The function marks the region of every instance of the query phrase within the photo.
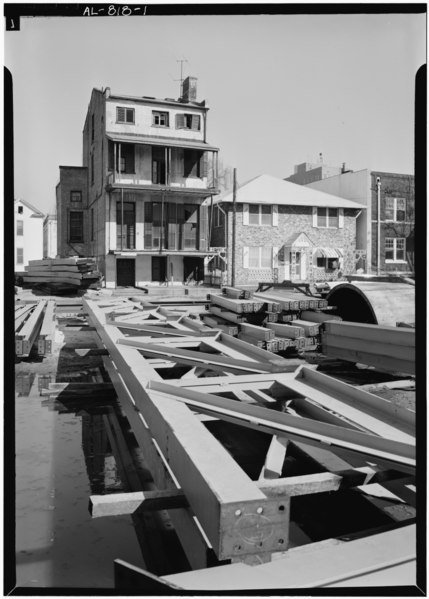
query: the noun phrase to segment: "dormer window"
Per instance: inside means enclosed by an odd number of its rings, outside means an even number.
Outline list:
[[[200,131],[200,115],[190,114],[185,113],[181,114],[176,114],[176,129],[187,129]]]
[[[118,106],[116,110],[117,118],[117,123],[119,123],[134,124],[135,120],[134,115],[135,117],[135,112],[134,108],[119,107]]]
[[[165,127],[169,127],[169,113],[167,112],[156,111],[152,111],[152,118],[153,116],[152,122],[153,126]]]

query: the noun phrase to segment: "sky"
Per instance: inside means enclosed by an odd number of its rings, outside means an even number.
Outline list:
[[[295,164],[318,161],[320,152],[326,165],[338,166],[344,163],[352,170],[369,169],[410,174],[414,173],[414,104],[416,71],[426,60],[426,14],[268,15],[244,15],[21,18],[21,31],[4,33],[4,63],[13,76],[15,196],[26,200],[45,213],[55,213],[55,188],[59,178],[59,165],[82,165],[82,132],[92,88],[110,87],[113,94],[178,98],[180,91],[180,60],[184,60],[183,75],[198,78],[197,101],[205,100],[209,108],[207,142],[220,148],[219,157],[224,165],[236,169],[239,184],[263,173],[283,178],[293,174]]]

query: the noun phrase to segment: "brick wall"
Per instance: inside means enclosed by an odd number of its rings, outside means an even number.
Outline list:
[[[393,272],[397,271],[404,272],[412,271],[414,262],[414,238],[415,216],[415,195],[414,176],[411,175],[371,171],[371,186],[372,252],[372,269],[375,273],[377,269],[377,186],[376,179],[380,176],[380,267],[382,272]],[[406,258],[405,262],[385,262],[385,238],[406,238]],[[385,202],[387,197],[395,197],[406,198],[406,213],[404,222],[386,222]]]
[[[235,284],[239,285],[249,283],[249,269],[243,268],[243,247],[267,246],[281,248],[288,239],[300,233],[306,234],[315,247],[323,247],[340,248],[344,251],[343,267],[342,272],[346,274],[354,272],[355,268],[356,228],[356,209],[344,209],[344,227],[336,229],[317,228],[313,226],[312,207],[278,206],[278,226],[261,226],[243,225],[243,208],[242,204],[237,204],[236,223]],[[222,207],[228,211],[228,263],[231,268],[232,260],[232,206],[228,204]],[[223,245],[224,231],[220,228],[213,228],[212,245]],[[261,271],[255,274],[268,280],[272,273]],[[231,281],[229,272],[229,283]]]
[[[76,255],[80,255],[84,256],[88,255],[88,217],[87,208],[88,204],[87,181],[87,169],[84,167],[78,167],[60,166],[60,181],[56,189],[57,219],[57,252],[60,257],[64,257]],[[69,225],[70,211],[83,211],[83,243],[69,242]],[[81,191],[82,202],[71,202],[71,191]]]

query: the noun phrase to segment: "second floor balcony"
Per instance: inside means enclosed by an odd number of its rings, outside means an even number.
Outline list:
[[[173,191],[188,191],[216,193],[217,189],[218,153],[217,149],[200,142],[187,142],[183,139],[181,146],[166,145],[165,141],[154,143],[146,139],[146,142],[132,143],[108,139],[108,185],[114,186],[129,185],[156,190],[158,188],[168,188]]]

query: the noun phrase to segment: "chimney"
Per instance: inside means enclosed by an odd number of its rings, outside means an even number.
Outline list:
[[[184,102],[195,102],[197,95],[197,78],[188,76],[183,82],[182,87],[182,95],[180,100]]]
[[[346,171],[346,163],[344,163],[346,162],[342,163],[341,173],[345,173]]]

